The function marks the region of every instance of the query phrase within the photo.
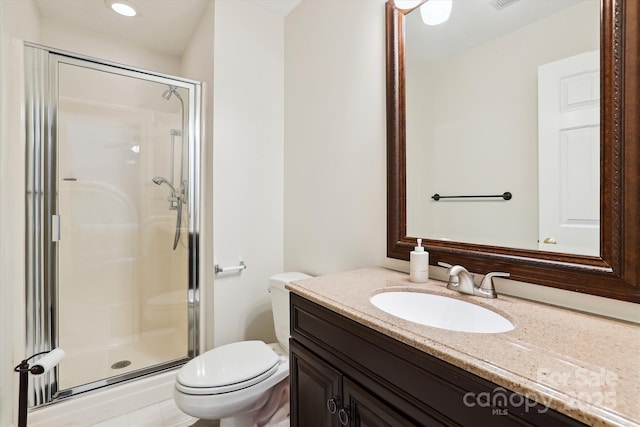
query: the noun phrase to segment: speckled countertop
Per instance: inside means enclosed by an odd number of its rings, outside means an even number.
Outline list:
[[[444,282],[431,280],[423,285],[409,282],[408,274],[375,267],[317,277],[293,282],[287,286],[293,292],[360,323],[504,387],[531,398],[551,408],[592,426],[640,426],[640,326],[633,324],[501,295],[496,300],[464,295],[447,289]],[[404,320],[381,311],[370,303],[369,297],[377,293],[392,290],[408,290],[425,292],[458,298],[486,307],[508,318],[516,327],[513,331],[495,334],[481,334],[450,331],[426,326]]]

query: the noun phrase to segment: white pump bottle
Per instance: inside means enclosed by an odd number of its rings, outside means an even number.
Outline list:
[[[422,239],[417,239],[417,245],[410,254],[410,276],[409,278],[411,282],[420,283],[424,283],[428,281],[429,254],[422,246]]]

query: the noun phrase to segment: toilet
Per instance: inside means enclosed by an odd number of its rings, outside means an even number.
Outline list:
[[[267,403],[272,404],[269,400],[272,395],[280,392],[288,385],[289,365],[288,350],[289,328],[289,293],[284,286],[289,282],[312,277],[302,273],[291,272],[274,275],[269,279],[269,285],[277,343],[268,344],[261,341],[241,341],[214,348],[192,359],[179,370],[174,390],[174,401],[180,410],[196,418],[212,420],[220,420],[220,427],[249,427],[256,424],[256,419]]]

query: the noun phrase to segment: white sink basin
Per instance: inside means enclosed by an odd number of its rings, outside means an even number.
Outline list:
[[[378,308],[394,316],[413,322],[433,327],[455,331],[478,333],[499,333],[511,331],[515,328],[512,323],[501,315],[483,307],[457,299],[431,294],[415,292],[404,292],[384,292],[375,295],[370,298],[371,303]]]

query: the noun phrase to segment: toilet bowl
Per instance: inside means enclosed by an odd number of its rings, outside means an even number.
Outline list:
[[[247,427],[255,425],[256,418],[274,393],[281,392],[288,384],[289,367],[288,352],[289,324],[289,292],[284,288],[287,282],[312,277],[302,273],[283,273],[271,277],[269,283],[277,343],[268,344],[261,341],[241,341],[214,348],[192,359],[179,370],[174,391],[174,399],[177,406],[184,412],[194,417],[211,420],[220,419],[220,427]]]

